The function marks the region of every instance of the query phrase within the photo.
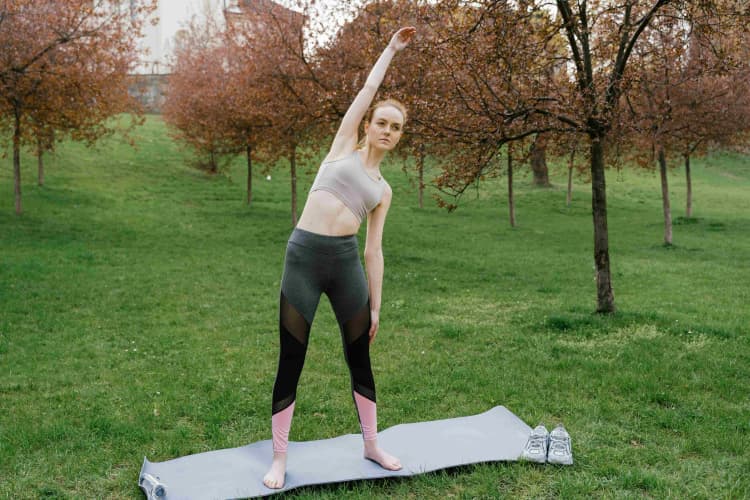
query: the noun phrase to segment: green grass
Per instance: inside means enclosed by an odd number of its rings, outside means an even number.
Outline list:
[[[286,498],[495,498],[652,497],[737,498],[749,495],[750,293],[750,169],[747,157],[726,154],[694,161],[695,219],[684,220],[684,180],[680,170],[671,175],[675,246],[663,247],[660,190],[656,174],[627,171],[608,173],[609,226],[614,289],[619,313],[613,317],[596,316],[589,186],[577,181],[572,206],[565,207],[565,170],[552,168],[553,189],[535,190],[522,174],[516,186],[518,228],[508,227],[503,178],[487,181],[477,195],[468,192],[456,213],[417,205],[417,194],[397,162],[382,167],[395,193],[384,236],[385,270],[380,332],[372,352],[378,391],[380,426],[474,414],[502,404],[531,425],[564,423],[572,435],[576,464],[568,469],[513,463],[484,464],[397,480],[371,481],[298,490]],[[187,167],[191,155],[169,139],[159,118],[151,117],[139,132],[138,151],[113,138],[94,151],[66,142],[47,162],[46,186],[35,186],[34,158],[24,155],[24,215],[13,215],[11,159],[3,159],[0,180],[0,498],[143,498],[136,481],[144,454],[153,462],[270,438],[270,398],[277,356],[277,299],[286,239],[291,229],[288,174],[278,168],[270,182],[257,173],[252,207],[243,204],[245,179],[241,158],[224,175],[208,177]],[[358,431],[335,319],[325,296],[315,318],[291,439],[319,439]],[[299,181],[300,207],[312,180],[313,162]]]

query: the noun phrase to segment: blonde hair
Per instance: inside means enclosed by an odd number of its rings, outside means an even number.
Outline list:
[[[403,124],[405,124],[407,120],[407,110],[404,104],[397,100],[392,98],[388,98],[377,102],[368,109],[364,118],[363,123],[370,123],[374,113],[378,108],[390,106],[395,108],[403,115]],[[358,149],[363,149],[366,145],[366,135],[358,142]]]

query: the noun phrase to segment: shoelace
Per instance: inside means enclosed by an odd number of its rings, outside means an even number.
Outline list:
[[[542,453],[544,450],[544,444],[547,436],[537,435],[531,435],[529,439],[528,448],[531,451],[537,453]]]
[[[566,455],[570,454],[569,445],[569,439],[562,437],[551,437],[550,440],[549,453],[559,455]]]

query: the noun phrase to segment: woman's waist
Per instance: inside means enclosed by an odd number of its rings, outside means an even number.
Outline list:
[[[312,192],[308,197],[297,226],[310,232],[326,235],[341,236],[356,235],[359,231],[361,222],[352,209],[330,192],[321,190]]]
[[[329,234],[324,234],[298,226],[293,229],[289,239],[289,243],[300,245],[316,251],[320,253],[331,254],[338,254],[350,252],[358,253],[358,240],[356,234],[333,235]]]

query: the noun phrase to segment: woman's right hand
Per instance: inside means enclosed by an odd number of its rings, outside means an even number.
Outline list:
[[[395,33],[388,45],[397,51],[401,50],[407,46],[417,31],[415,27],[404,27]]]

